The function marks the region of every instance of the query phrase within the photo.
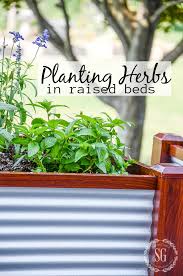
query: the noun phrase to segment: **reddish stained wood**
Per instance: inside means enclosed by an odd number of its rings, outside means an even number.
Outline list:
[[[155,196],[154,203],[153,219],[152,230],[152,239],[156,238],[160,240],[167,239],[175,244],[176,248],[178,251],[178,260],[175,267],[168,272],[165,272],[167,276],[175,276],[182,275],[183,271],[183,175],[177,174],[173,179],[170,172],[168,176],[168,174],[161,175],[163,176],[159,178],[158,189]],[[165,273],[161,271],[154,273],[155,276],[164,276]],[[167,253],[167,262],[171,262],[171,256]],[[157,219],[157,214],[158,216],[158,222]]]
[[[154,175],[161,177],[164,176],[168,176],[173,178],[175,177],[176,179],[177,175],[178,175],[183,177],[183,166],[180,166],[176,164],[172,163],[160,163],[162,164],[157,164],[153,166],[152,167],[152,172],[154,172]]]
[[[167,239],[175,244],[178,251],[178,260],[175,267],[166,273],[167,276],[183,276],[183,166],[178,166],[172,163],[167,163],[171,161],[171,156],[175,157],[183,161],[183,137],[177,136],[170,134],[166,134],[158,133],[154,138],[153,150],[152,155],[152,161],[154,173],[158,176],[158,180],[157,189],[155,193],[154,200],[153,216],[152,227],[152,239],[156,238],[160,240]],[[164,276],[165,272],[160,271],[155,273],[154,272],[154,276]],[[167,253],[167,262],[171,261],[171,256]],[[149,271],[149,275],[153,275],[151,271]]]
[[[178,260],[175,267],[166,273],[167,276],[179,276],[183,275],[183,166],[178,166],[172,163],[168,163],[166,162],[170,162],[170,157],[173,156],[183,161],[183,138],[178,136],[161,134],[155,135],[154,144],[152,158],[152,164],[157,164],[152,167],[158,177],[158,182],[157,189],[155,193],[154,202],[153,214],[152,231],[152,239],[156,238],[160,240],[167,239],[175,244],[178,251]],[[159,271],[154,274],[154,276],[164,276],[166,272]],[[167,254],[167,262],[170,262],[172,257],[171,255]],[[152,275],[150,271],[149,270],[149,275]],[[160,163],[165,161],[166,163]]]
[[[183,146],[175,145],[170,145],[170,152],[169,150],[170,156],[175,157],[181,160],[183,160]]]
[[[130,175],[126,176],[122,175],[111,175],[89,174],[70,174],[48,173],[30,173],[8,172],[0,172],[0,187],[32,187],[55,188],[85,188],[108,189],[137,189],[154,190],[156,189],[157,179],[155,176],[149,175]]]
[[[170,134],[158,133],[158,134],[154,136],[153,143],[152,155],[151,162],[152,165],[160,163],[170,162],[170,145],[182,145],[183,147],[183,137]]]

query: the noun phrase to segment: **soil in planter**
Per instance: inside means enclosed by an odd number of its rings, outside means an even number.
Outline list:
[[[27,160],[23,159],[20,163],[15,166],[16,159],[15,161],[13,157],[14,155],[14,147],[9,147],[9,148],[8,152],[0,152],[0,171],[15,171],[28,172],[32,171],[35,167],[35,165],[31,162]]]

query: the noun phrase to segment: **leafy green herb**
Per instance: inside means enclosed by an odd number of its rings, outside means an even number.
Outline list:
[[[24,158],[30,160],[36,164],[36,171],[43,172],[67,172],[90,173],[121,174],[126,173],[126,168],[134,161],[125,159],[125,145],[120,140],[117,133],[117,127],[124,129],[127,123],[119,119],[112,119],[107,115],[104,117],[90,117],[81,113],[70,121],[67,121],[60,118],[58,119],[45,120],[41,118],[34,118],[30,127],[19,126],[15,126],[15,132],[16,134],[12,141],[14,145],[18,145],[19,151],[17,158],[20,158],[24,154]]]

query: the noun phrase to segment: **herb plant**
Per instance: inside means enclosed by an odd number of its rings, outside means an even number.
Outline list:
[[[21,43],[24,39],[22,35],[18,32],[9,32],[12,36],[12,43],[10,55],[6,57],[6,50],[7,46],[5,38],[4,39],[2,47],[2,58],[0,61],[1,70],[0,75],[0,128],[6,129],[7,131],[11,131],[14,122],[18,122],[20,124],[24,124],[29,114],[25,107],[26,100],[27,101],[32,104],[30,97],[25,93],[25,89],[27,85],[32,85],[35,90],[35,96],[36,94],[36,89],[32,81],[28,76],[29,71],[37,55],[38,51],[41,47],[45,47],[49,37],[48,31],[46,29],[42,35],[37,37],[33,43],[36,47],[36,51],[33,59],[29,63],[22,61],[22,50]]]
[[[117,134],[116,128],[119,127],[123,129],[126,123],[119,119],[113,119],[106,114],[105,118],[99,117],[92,118],[81,113],[70,121],[62,119],[55,119],[45,120],[41,118],[34,118],[30,127],[22,126],[16,126],[15,131],[19,134],[11,142],[16,145],[17,151],[17,156],[21,162],[22,156],[36,164],[36,171],[43,172],[68,172],[118,174],[125,174],[127,167],[133,162],[130,160],[125,160],[125,145],[122,144]]]

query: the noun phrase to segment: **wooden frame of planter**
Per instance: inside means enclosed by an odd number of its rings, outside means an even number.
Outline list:
[[[80,188],[111,189],[155,190],[152,231],[152,239],[156,238],[161,239],[167,239],[174,243],[179,253],[179,258],[175,266],[167,275],[175,276],[182,275],[183,267],[183,166],[173,164],[171,158],[172,156],[183,161],[183,138],[177,136],[166,134],[157,134],[154,138],[152,157],[152,166],[146,166],[140,163],[131,167],[127,176],[102,175],[96,174],[69,174],[47,173],[30,173],[8,172],[0,172],[0,187],[12,187],[57,188]],[[158,276],[164,275],[164,272],[156,272],[155,275]],[[149,275],[151,275],[151,271],[149,271]],[[158,220],[156,219],[158,215]]]
[[[0,172],[0,187],[26,187],[49,188],[84,188],[107,189],[133,189],[156,190],[157,180],[156,176],[150,175],[151,169],[142,165],[139,165],[139,174],[131,174],[127,176],[120,176],[97,174],[77,174],[69,173],[65,174],[53,173],[32,173],[10,172]]]
[[[166,273],[167,276],[181,276],[183,271],[183,137],[170,134],[158,133],[160,134],[155,135],[154,138],[152,154],[152,159],[151,161],[154,172],[158,177],[157,188],[155,193],[154,202],[153,218],[152,229],[152,239],[156,238],[160,240],[166,239],[172,242],[175,246],[177,250],[178,254],[178,260],[174,268],[167,272]],[[165,272],[160,271],[153,274],[156,276],[164,276]],[[171,261],[172,256],[167,256],[167,262]]]

